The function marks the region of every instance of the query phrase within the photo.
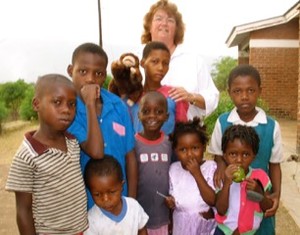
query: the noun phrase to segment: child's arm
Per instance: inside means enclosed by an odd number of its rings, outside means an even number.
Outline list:
[[[259,181],[259,180],[252,179],[250,178],[246,178],[248,179],[244,179],[247,181],[246,190],[251,190],[260,194],[264,196],[263,197],[261,201],[259,202],[261,210],[264,212],[269,209],[272,208],[273,204],[273,202],[270,198],[266,197],[270,194],[268,192],[264,192],[264,190],[263,186]]]
[[[214,184],[216,188],[221,188],[221,185],[224,180],[225,176],[226,163],[224,161],[223,157],[218,155],[214,155],[214,159],[217,164],[217,169],[215,170],[214,177]]]
[[[101,115],[100,114],[102,110],[102,105],[99,98],[100,96],[100,87],[94,84],[90,84],[84,86],[81,90],[81,95],[84,102],[86,106],[87,112],[87,124],[88,122],[87,139],[82,144],[81,142],[81,147],[90,157],[95,158],[102,158],[104,154],[104,148],[103,139],[99,123],[98,122],[97,115]],[[98,108],[98,113],[96,112]]]
[[[146,226],[142,228],[143,229],[138,230],[138,235],[148,235],[147,231]]]
[[[188,161],[186,166],[187,170],[191,173],[195,180],[197,184],[201,196],[206,203],[210,206],[214,206],[215,204],[215,199],[216,199],[214,190],[209,186],[202,173],[200,169],[200,166],[197,160],[193,158]]]
[[[32,195],[31,193],[19,192],[15,192],[16,202],[17,222],[20,235],[31,235],[36,234],[33,217],[32,208]]]
[[[238,167],[239,166],[235,165],[232,164],[228,166],[225,171],[225,176],[222,189],[217,193],[216,200],[216,207],[218,214],[222,216],[225,215],[228,209],[229,203],[229,199],[230,185],[231,187],[234,172],[237,171]]]
[[[128,185],[128,196],[134,198],[136,198],[137,192],[138,172],[137,162],[136,159],[135,152],[136,151],[132,150],[126,154],[126,170]]]
[[[282,175],[281,170],[280,163],[269,163],[269,175],[272,185],[272,192],[269,197],[270,198],[271,198],[273,202],[273,206],[265,212],[265,216],[267,217],[275,215],[276,212],[279,206],[280,199],[281,193],[281,181]]]

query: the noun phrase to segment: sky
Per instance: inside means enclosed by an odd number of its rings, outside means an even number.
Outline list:
[[[79,45],[85,42],[99,43],[98,4],[98,0],[12,0],[6,1],[2,0],[0,8],[0,82],[13,81],[23,79],[28,82],[34,82],[38,76],[48,73],[60,73],[67,75],[66,68],[70,62],[73,50]],[[184,43],[203,56],[209,66],[214,61],[223,56],[237,57],[237,48],[228,48],[225,43],[230,33],[235,26],[282,15],[299,1],[293,0],[253,0],[249,1],[241,0],[211,0],[207,1],[195,0],[171,0],[177,5],[186,25],[186,30]],[[142,32],[143,18],[145,14],[156,0],[101,0],[102,28],[102,34],[103,46],[109,57],[109,63],[116,59],[124,52],[135,52],[141,47],[140,38]]]

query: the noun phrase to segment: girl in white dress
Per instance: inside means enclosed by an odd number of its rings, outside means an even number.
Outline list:
[[[201,121],[197,116],[192,121],[176,123],[174,132],[171,137],[172,146],[177,156],[179,161],[172,164],[169,171],[170,181],[170,186],[169,190],[170,196],[166,197],[166,202],[169,208],[173,209],[173,235],[180,235],[184,234],[195,235],[209,235],[214,231],[216,224],[214,217],[214,212],[212,207],[215,205],[215,191],[213,181],[213,177],[216,167],[216,163],[211,160],[204,160],[203,156],[208,139],[207,135],[205,131],[205,127],[201,125]]]

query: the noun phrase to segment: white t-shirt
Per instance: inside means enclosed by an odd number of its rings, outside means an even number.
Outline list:
[[[120,214],[116,216],[102,209],[95,205],[88,211],[88,215],[89,227],[84,233],[84,235],[129,235],[138,234],[138,230],[143,228],[146,224],[149,218],[140,205],[135,199],[127,197],[122,197],[123,203],[122,210]]]

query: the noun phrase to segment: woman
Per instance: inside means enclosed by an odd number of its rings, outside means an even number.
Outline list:
[[[168,95],[176,101],[183,100],[187,101],[191,104],[188,111],[188,119],[191,119],[195,116],[207,116],[218,106],[219,93],[211,77],[207,67],[202,58],[198,55],[192,52],[188,52],[181,43],[183,43],[185,26],[183,22],[181,13],[178,10],[176,5],[165,0],[160,0],[151,6],[149,12],[144,17],[144,31],[141,38],[143,44],[153,41],[159,41],[165,43],[171,52],[171,59],[168,73],[167,73],[162,82],[163,83],[174,87]]]

